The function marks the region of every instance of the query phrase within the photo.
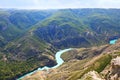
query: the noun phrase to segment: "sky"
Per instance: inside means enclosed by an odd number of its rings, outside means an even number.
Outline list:
[[[0,8],[10,8],[25,9],[56,9],[71,8],[120,8],[120,0],[1,0],[0,3]]]

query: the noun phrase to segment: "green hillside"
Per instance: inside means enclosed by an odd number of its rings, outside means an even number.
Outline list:
[[[119,20],[117,20],[117,16],[118,18],[120,15],[118,14],[120,11],[116,9],[116,10],[111,10],[113,9],[108,10],[102,9],[79,9],[73,10],[75,9],[70,9],[64,10],[65,9],[57,11],[53,14],[53,15],[47,18],[41,22],[40,22],[33,26],[37,28],[37,29],[34,30],[35,34],[45,41],[50,43],[56,47],[59,48],[79,47],[87,47],[95,45],[99,45],[107,43],[110,39],[118,38],[120,35],[119,33],[120,31],[118,28],[120,28],[119,24]],[[118,21],[116,24],[116,20]],[[114,11],[114,13],[112,12]]]
[[[0,43],[1,41],[0,45],[0,49],[2,47],[10,41],[11,41],[17,37],[24,35],[25,32],[29,30],[32,26],[33,25],[37,23],[38,22],[39,22],[52,14],[52,12],[46,11],[36,11],[32,10],[34,11],[17,10],[13,10],[9,9],[11,10],[0,10]]]

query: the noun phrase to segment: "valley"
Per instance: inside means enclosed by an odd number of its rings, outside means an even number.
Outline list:
[[[88,8],[84,9],[64,9],[42,10],[24,10],[4,9],[0,9],[0,80],[15,80],[24,75],[39,68],[43,68],[44,66],[48,67],[52,67],[56,65],[57,65],[57,63],[55,57],[56,52],[69,48],[75,48],[74,50],[70,51],[68,51],[69,53],[62,54],[62,58],[65,62],[64,64],[52,71],[51,69],[51,72],[59,73],[60,70],[60,74],[55,74],[56,76],[53,76],[54,74],[46,75],[48,76],[47,80],[56,80],[57,77],[61,76],[61,74],[66,74],[62,80],[71,80],[75,80],[81,77],[82,77],[83,73],[85,73],[91,70],[95,70],[99,73],[100,72],[110,63],[111,59],[113,59],[114,55],[110,54],[104,54],[107,53],[113,53],[112,51],[118,50],[117,54],[115,54],[115,56],[119,54],[119,45],[118,47],[119,41],[120,40],[111,42],[111,44],[117,43],[116,47],[109,44],[110,39],[111,40],[118,39],[120,36],[120,18],[119,20],[120,14],[120,10],[118,9],[91,9]],[[89,69],[88,66],[85,70],[81,71],[83,69],[84,65],[88,65],[87,61],[91,61],[92,57],[93,58],[99,62],[99,58],[108,61],[104,64],[105,63],[97,63],[95,64],[91,63]],[[97,68],[91,67],[91,65],[96,65],[98,64],[102,64],[105,65],[101,67],[97,66]],[[73,66],[79,66],[77,65],[81,64],[79,67],[73,68]],[[101,56],[99,57],[96,59],[97,56]],[[70,66],[68,68],[68,65],[72,65]],[[70,76],[69,78],[67,77]],[[62,78],[58,79],[59,80]],[[94,63],[94,59],[93,60]]]

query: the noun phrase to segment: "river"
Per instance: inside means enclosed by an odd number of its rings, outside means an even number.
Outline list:
[[[114,40],[110,40],[109,44],[115,44],[118,39],[112,39]]]
[[[60,65],[64,63],[63,58],[62,60],[61,56],[63,53],[68,51],[72,49],[73,48],[71,48],[67,49],[61,50],[56,53],[55,57],[57,64],[57,65],[52,67],[48,67],[46,66],[42,68],[38,68],[38,69],[26,74],[26,75],[23,76],[17,79],[18,80],[20,80],[26,76],[28,76],[36,72],[37,71],[42,70],[40,71],[44,70],[47,70],[59,67]],[[118,39],[112,39],[114,40],[110,40],[109,43],[110,44],[115,44],[117,40]]]
[[[37,71],[42,70],[47,70],[59,67],[60,65],[64,63],[63,59],[61,57],[62,54],[72,49],[73,48],[71,48],[67,49],[61,50],[56,53],[55,57],[57,64],[57,65],[52,67],[48,67],[46,66],[42,68],[38,68],[38,69],[26,74],[26,75],[23,76],[17,79],[17,80],[21,80],[22,79],[26,76],[27,76],[31,75]]]

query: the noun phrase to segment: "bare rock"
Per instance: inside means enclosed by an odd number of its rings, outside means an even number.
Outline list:
[[[106,79],[109,80],[120,80],[120,57],[116,57],[118,58],[112,59],[111,64],[111,66],[108,78]]]
[[[98,73],[99,72],[93,71],[91,71],[86,74],[80,79],[77,80],[105,80],[103,79],[102,79]]]

